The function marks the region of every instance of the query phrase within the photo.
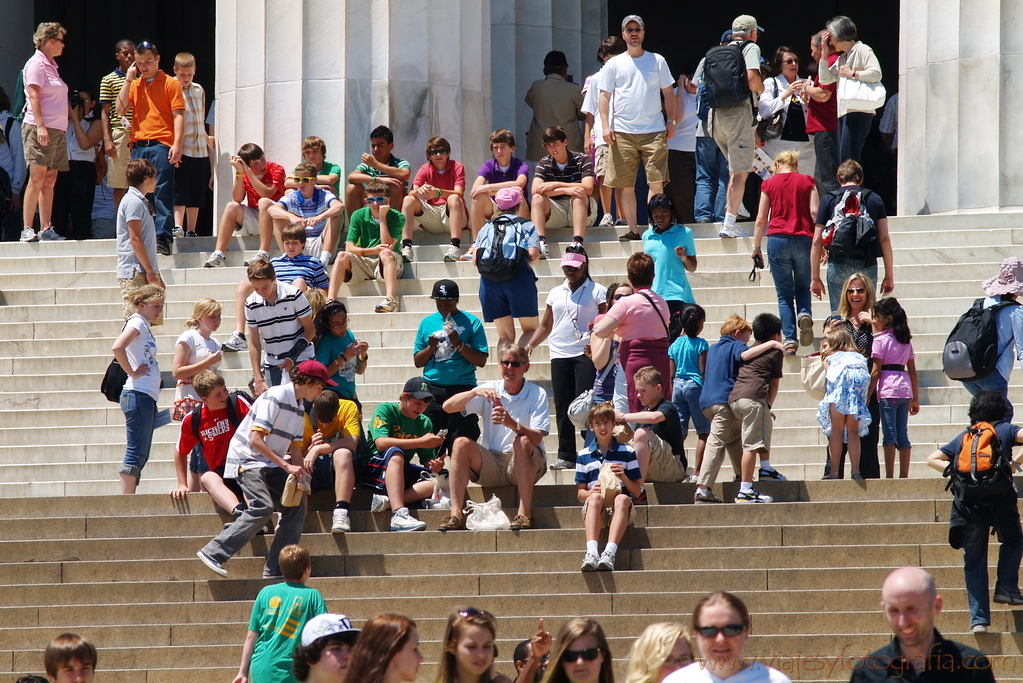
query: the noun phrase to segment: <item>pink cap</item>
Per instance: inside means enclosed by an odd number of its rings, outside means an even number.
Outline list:
[[[566,267],[581,268],[586,264],[587,260],[586,256],[578,253],[569,252],[564,254],[561,260],[561,267]]]
[[[495,200],[498,207],[502,210],[508,210],[513,208],[522,202],[523,197],[521,189],[517,187],[507,187],[499,190],[496,195]]]

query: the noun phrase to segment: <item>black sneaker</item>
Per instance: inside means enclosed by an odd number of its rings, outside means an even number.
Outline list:
[[[172,253],[172,246],[173,240],[166,238],[158,238],[157,243],[157,250],[158,254],[166,256],[170,256]]]
[[[185,233],[185,237],[190,238],[192,238],[197,237],[197,233],[192,230],[190,230]]]
[[[993,602],[1001,604],[1007,604],[1015,606],[1023,605],[1023,594],[1021,594],[1019,590],[1013,590],[998,588],[996,588],[993,597]]]
[[[758,475],[758,480],[764,480],[787,481],[787,478],[776,470],[772,469],[768,470],[760,467]]]

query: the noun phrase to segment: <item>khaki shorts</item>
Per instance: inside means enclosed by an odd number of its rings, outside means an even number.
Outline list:
[[[646,475],[644,482],[674,483],[683,481],[686,475],[679,458],[674,455],[670,446],[648,428],[649,434],[649,461]]]
[[[470,480],[484,487],[511,486],[516,486],[516,479],[514,469],[514,458],[512,453],[500,453],[489,450],[482,446],[478,446],[481,457],[481,467],[478,473],[470,471]],[[539,447],[535,447],[532,454],[532,462],[534,469],[534,484],[542,478],[548,469],[545,454]]]
[[[663,131],[658,133],[634,134],[615,132],[616,143],[609,146],[609,162],[603,183],[611,187],[622,188],[634,188],[640,163],[644,163],[648,183],[660,182],[664,183],[668,182],[668,150],[666,142],[666,133]]]
[[[243,215],[243,220],[240,228],[236,229],[236,234],[243,235],[253,235],[257,236],[260,234],[259,227],[259,209],[250,207],[246,205],[242,205]]]
[[[607,144],[603,144],[594,148],[594,173],[598,180],[602,180],[606,174],[608,164],[609,152],[609,147]]]
[[[119,278],[118,281],[120,286],[123,303],[123,312],[125,320],[136,313],[137,309],[129,302],[129,298],[132,292],[138,288],[148,284],[148,281],[145,273],[136,273],[133,279],[127,279]],[[151,326],[157,326],[162,325],[164,316],[162,311],[157,320],[150,323]]]
[[[49,144],[45,147],[40,145],[37,138],[37,127],[33,125],[22,124],[22,133],[24,154],[27,165],[41,166],[49,170],[69,171],[69,160],[67,150],[66,132],[54,129],[48,129],[49,135]]]
[[[728,170],[732,173],[752,171],[755,152],[755,142],[752,111],[750,106],[746,103],[723,109],[712,109],[709,116],[708,129],[711,135],[728,161]]]
[[[710,406],[703,411],[705,416],[711,422],[711,426],[698,483],[701,486],[712,486],[716,479],[726,451],[731,461],[734,472],[739,474],[741,463],[740,424],[727,403],[718,403]]]
[[[736,420],[741,422],[741,438],[743,450],[748,452],[761,451],[769,452],[773,427],[770,411],[766,403],[755,401],[751,399],[742,398],[730,403],[729,406]]]
[[[546,229],[552,229],[569,228],[573,227],[572,214],[571,197],[563,196],[547,197],[550,208],[550,215],[546,222]],[[593,225],[596,218],[597,206],[595,198],[591,195],[588,199],[588,213],[585,226],[589,227]]]
[[[422,215],[415,218],[427,232],[448,234],[450,231],[450,221],[446,204],[436,205],[427,203],[426,201],[419,201],[422,208]]]
[[[313,258],[318,258],[323,250],[323,239],[322,232],[320,236],[312,237],[307,237],[303,252],[304,254]]]
[[[363,256],[356,254],[349,254],[351,263],[352,273],[352,277],[349,283],[355,283],[359,282],[384,278],[382,268],[382,263],[378,255],[372,256]],[[401,279],[404,268],[404,262],[400,255],[395,254],[395,259],[397,270],[396,275],[397,279]]]
[[[614,511],[614,507],[603,507],[601,513],[601,528],[608,528],[613,517]],[[633,525],[635,514],[635,504],[633,503],[629,509],[629,515],[628,524]],[[583,503],[582,510],[582,516],[585,521],[589,500],[588,499]]]
[[[129,140],[130,134],[122,129],[111,129],[111,138],[116,149],[117,157],[108,157],[108,168],[107,183],[111,188],[122,189],[127,189],[129,185],[126,176],[126,167],[130,157]]]

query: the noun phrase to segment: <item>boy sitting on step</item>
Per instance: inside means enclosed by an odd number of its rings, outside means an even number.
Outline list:
[[[313,401],[311,413],[306,413],[303,439],[304,459],[304,469],[312,476],[311,493],[332,489],[335,493],[336,504],[333,512],[331,533],[338,534],[350,531],[349,509],[356,478],[354,455],[357,449],[361,431],[360,409],[355,402],[341,399],[336,391],[324,391]],[[316,434],[320,435],[317,444],[312,443]]]
[[[217,505],[237,518],[245,508],[243,493],[236,479],[224,479],[224,475],[228,446],[239,424],[249,411],[250,403],[242,396],[229,394],[224,378],[211,368],[194,375],[192,384],[204,403],[200,408],[187,414],[182,421],[174,462],[179,486],[169,494],[176,500],[184,499],[188,492],[186,462],[193,451],[198,448],[198,452],[193,460],[202,485]]]
[[[611,402],[593,405],[588,414],[588,424],[595,436],[595,441],[578,453],[575,480],[578,488],[577,497],[581,503],[586,535],[586,551],[581,568],[582,572],[613,571],[616,551],[628,525],[632,522],[635,504],[647,500],[642,484],[640,470],[635,451],[627,445],[619,443],[612,434],[615,423],[615,410]],[[602,554],[597,556],[599,531],[610,524],[607,544]],[[619,479],[617,487],[604,490],[600,481],[608,482]],[[607,472],[614,477],[609,478]]]
[[[688,465],[685,453],[680,419],[674,404],[664,398],[662,375],[654,366],[645,366],[636,371],[634,378],[635,389],[644,410],[631,413],[616,412],[616,422],[638,424],[632,442],[635,449],[642,482],[680,482],[684,480]]]

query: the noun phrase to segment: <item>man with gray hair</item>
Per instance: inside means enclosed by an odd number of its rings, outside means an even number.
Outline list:
[[[933,577],[920,567],[906,566],[891,572],[883,583],[881,607],[895,634],[891,643],[856,662],[849,683],[875,683],[897,681],[918,681],[960,683],[986,683],[995,681],[990,662],[980,651],[957,642],[945,639],[934,627],[934,622],[943,605],[943,599],[937,592]]]

